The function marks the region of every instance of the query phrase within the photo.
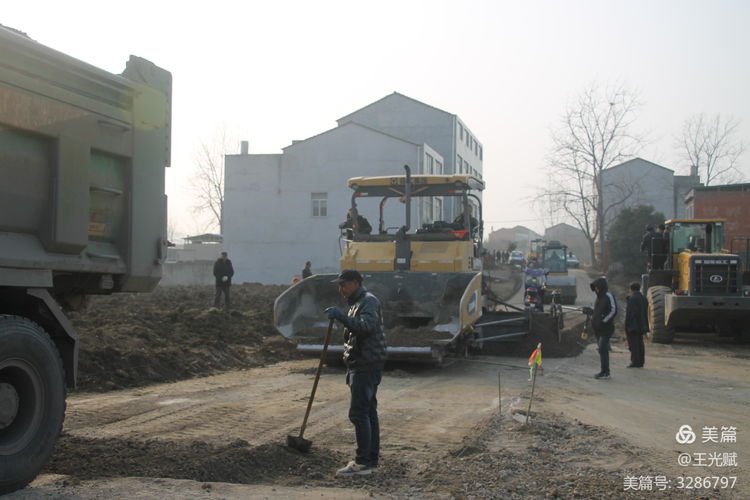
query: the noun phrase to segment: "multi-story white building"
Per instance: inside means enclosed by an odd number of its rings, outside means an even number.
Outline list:
[[[314,273],[337,272],[342,248],[339,226],[352,202],[352,190],[345,184],[348,178],[360,176],[404,175],[404,165],[409,165],[413,174],[471,172],[481,177],[483,152],[481,144],[458,117],[400,94],[395,93],[338,120],[337,127],[286,147],[281,154],[242,154],[225,156],[224,245],[235,266],[235,282],[287,283],[302,270],[306,261],[311,261]],[[412,229],[425,222],[453,219],[456,210],[436,199],[432,204],[421,202],[412,205]],[[392,200],[385,207],[385,226],[399,226],[404,223],[404,205]],[[358,209],[370,222],[374,232],[378,230],[378,200],[360,201]]]
[[[396,92],[337,120],[339,125],[353,121],[414,142],[428,144],[443,157],[443,161],[433,160],[427,157],[424,173],[446,174],[459,173],[467,173],[483,178],[483,145],[459,117]],[[456,205],[445,205],[442,220],[452,220],[462,209]]]

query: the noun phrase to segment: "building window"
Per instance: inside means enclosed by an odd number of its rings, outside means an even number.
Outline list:
[[[312,201],[312,217],[327,217],[327,193],[312,193],[311,197]]]
[[[461,156],[457,154],[457,160],[456,165],[455,172],[459,174],[463,173],[463,160]]]
[[[424,173],[428,175],[432,175],[434,172],[434,159],[429,153],[425,153],[425,162]]]
[[[468,162],[469,161],[464,160],[464,163],[463,168],[465,173],[470,174],[472,173],[472,168]]]
[[[483,150],[482,146],[479,146],[479,156],[480,160],[483,160]]]
[[[435,160],[435,174],[440,175],[444,174],[443,173],[443,165],[441,161]]]
[[[459,126],[460,136],[460,140],[463,141],[464,137],[464,129],[462,125],[462,124],[459,123],[458,126]]]
[[[466,144],[470,149],[471,147],[471,137],[467,132],[466,139]]]

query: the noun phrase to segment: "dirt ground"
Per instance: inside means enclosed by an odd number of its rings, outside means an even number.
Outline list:
[[[159,287],[151,294],[126,294],[92,297],[86,310],[69,314],[80,337],[80,352],[78,390],[101,391],[141,386],[151,383],[172,381],[218,373],[225,370],[260,366],[281,360],[299,358],[293,345],[277,334],[273,327],[272,302],[286,287],[244,284],[231,286],[232,309],[230,314],[212,308],[214,288],[210,286]]]
[[[382,466],[371,476],[340,478],[332,473],[352,457],[355,435],[347,419],[348,393],[342,369],[329,365],[323,372],[305,437],[313,441],[312,451],[305,456],[284,446],[288,434],[298,434],[317,360],[299,357],[271,328],[270,304],[282,287],[233,286],[238,312],[230,315],[207,310],[212,290],[159,289],[160,296],[104,299],[107,318],[117,319],[115,329],[103,317],[74,318],[82,337],[99,334],[80,354],[100,361],[87,363],[88,390],[70,394],[64,430],[50,461],[36,482],[7,498],[366,498],[748,498],[749,472],[750,348],[705,337],[688,337],[668,346],[648,345],[645,369],[627,370],[627,347],[614,343],[612,380],[593,380],[599,359],[593,347],[580,340],[580,330],[571,325],[567,333],[580,346],[576,357],[544,357],[543,376],[537,377],[530,426],[522,425],[530,394],[529,370],[524,356],[475,356],[441,367],[389,363],[378,394],[382,434]],[[679,466],[676,457],[685,454],[735,454],[737,466]],[[105,335],[114,331],[134,334],[125,347],[141,352],[149,364],[131,358],[123,348],[109,365],[99,352],[122,345]],[[685,489],[687,476],[737,477],[733,488]],[[736,427],[736,442],[701,444],[701,429]],[[679,444],[675,438],[682,425],[691,425],[699,438],[695,444]],[[182,372],[173,366],[160,375],[161,362],[171,354],[174,365],[191,365]],[[113,391],[108,380],[113,370],[122,372]],[[207,352],[214,365],[200,366]],[[185,319],[169,310],[180,307]]]

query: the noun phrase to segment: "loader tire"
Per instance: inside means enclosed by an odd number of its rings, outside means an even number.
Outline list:
[[[58,350],[47,333],[37,324],[25,318],[9,315],[0,315],[0,406],[0,495],[22,488],[35,478],[50,456],[55,443],[61,431],[65,412],[65,380],[63,367]]]
[[[648,339],[654,343],[661,343],[665,344],[673,342],[675,334],[675,327],[666,325],[665,306],[665,296],[671,293],[671,288],[664,286],[650,286],[647,292],[648,311],[649,331],[647,335]]]

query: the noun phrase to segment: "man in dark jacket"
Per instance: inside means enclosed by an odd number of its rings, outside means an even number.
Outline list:
[[[347,383],[350,387],[351,397],[349,413],[349,419],[354,424],[357,444],[356,458],[337,471],[337,475],[358,475],[371,473],[378,465],[380,436],[376,394],[382,377],[386,354],[385,338],[380,301],[362,286],[362,275],[355,270],[343,270],[334,282],[338,283],[340,292],[347,300],[349,307],[348,315],[334,307],[326,309],[327,316],[342,323],[344,327],[344,350],[343,359],[347,369]]]
[[[631,351],[631,361],[627,368],[640,368],[644,366],[645,358],[645,349],[643,337],[648,330],[647,307],[647,302],[640,291],[640,284],[635,282],[630,285],[630,293],[626,300],[626,310],[625,327],[630,353]]]
[[[227,252],[221,252],[221,256],[216,261],[213,268],[213,274],[215,277],[215,285],[216,289],[215,294],[214,307],[219,309],[221,296],[224,293],[225,301],[225,310],[229,312],[230,304],[230,295],[231,279],[234,273],[232,263],[228,256]]]
[[[597,379],[610,379],[609,352],[610,339],[614,331],[614,319],[617,313],[617,303],[612,293],[608,291],[608,285],[605,277],[600,277],[593,281],[590,285],[591,290],[595,292],[597,296],[593,309],[592,320],[592,327],[598,342],[598,351],[600,356],[601,368],[600,372],[594,376]]]

